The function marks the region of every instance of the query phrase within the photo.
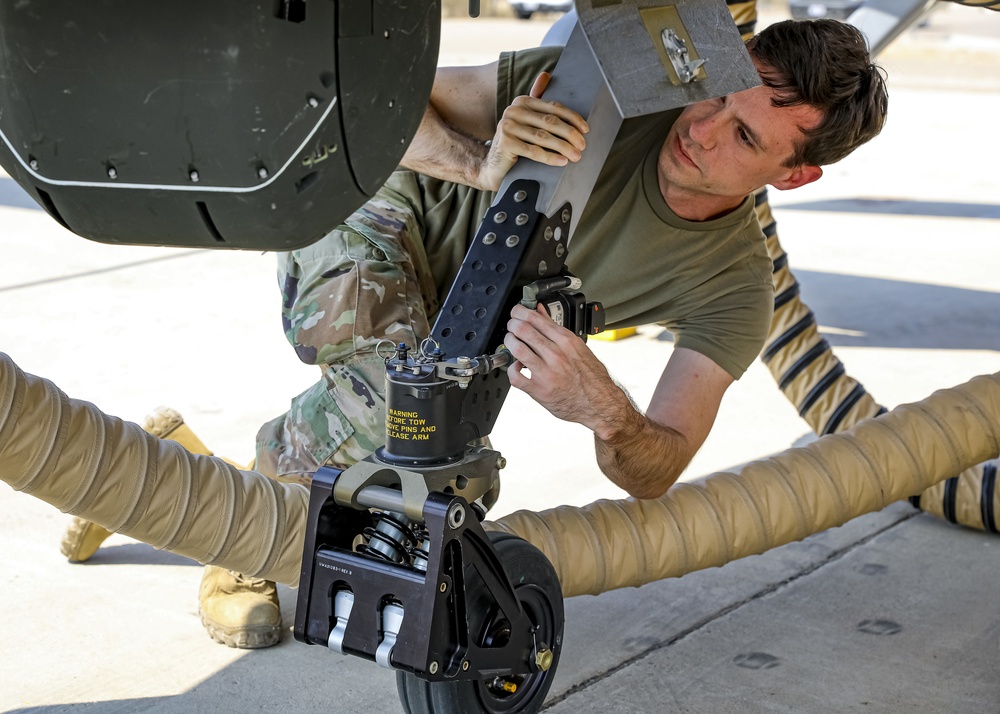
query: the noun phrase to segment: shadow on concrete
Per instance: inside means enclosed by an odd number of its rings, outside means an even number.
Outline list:
[[[962,203],[957,202],[923,201],[900,199],[844,198],[808,202],[781,204],[781,210],[792,210],[892,215],[982,219],[1000,219],[1000,204]]]
[[[88,561],[74,564],[79,566],[98,565],[147,565],[186,566],[203,567],[196,561],[186,557],[165,551],[158,550],[148,545],[140,543],[129,543],[118,545],[102,546]]]
[[[158,714],[176,714],[182,712],[222,714],[254,712],[285,711],[300,714],[370,714],[376,712],[390,714],[403,711],[396,692],[395,673],[362,659],[336,655],[320,647],[302,645],[286,633],[281,643],[268,649],[251,651],[186,691],[174,695],[33,706],[8,710],[8,714]]]
[[[1000,350],[1000,293],[895,280],[795,269],[793,261],[790,268],[800,283],[802,301],[812,310],[818,324],[831,346],[927,349]],[[672,336],[665,330],[657,339],[672,342]]]
[[[1000,293],[903,281],[795,269],[793,263],[791,268],[800,283],[802,301],[812,309],[818,323],[832,346],[974,350],[997,350],[1000,346]],[[835,328],[844,332],[834,334],[824,328]]]

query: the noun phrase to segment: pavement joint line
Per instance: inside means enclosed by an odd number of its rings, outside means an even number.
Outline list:
[[[207,253],[202,250],[190,250],[177,254],[157,257],[113,266],[48,278],[12,285],[0,287],[0,292],[7,292],[20,289],[35,287],[107,273],[159,262]]]
[[[744,606],[773,594],[791,584],[839,560],[848,554],[865,545],[885,533],[924,512],[914,508],[913,512],[904,514],[889,524],[838,550],[834,551],[818,562],[783,580],[772,584],[745,598],[729,605],[686,628],[665,641],[652,646],[628,658],[603,672],[594,675],[574,685],[561,694],[546,701],[540,710],[544,711],[593,686],[660,650],[670,647],[718,620],[738,610]]]

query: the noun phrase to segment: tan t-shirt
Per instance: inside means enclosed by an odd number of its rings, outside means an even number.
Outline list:
[[[738,209],[719,219],[702,222],[685,221],[668,208],[659,192],[655,161],[678,110],[624,121],[571,241],[567,261],[568,269],[582,280],[587,299],[603,302],[609,329],[660,322],[675,335],[675,345],[703,353],[737,379],[758,355],[769,327],[773,305],[771,265],[750,195]],[[448,291],[493,194],[418,175],[423,206],[424,242],[441,299]],[[526,93],[538,72],[554,67],[560,48],[545,48],[501,55],[498,74],[498,117],[515,96]]]

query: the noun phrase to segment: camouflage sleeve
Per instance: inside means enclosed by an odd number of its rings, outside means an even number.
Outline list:
[[[302,361],[309,364],[326,365],[348,361],[355,355],[372,352],[380,341],[403,342],[414,345],[429,334],[426,301],[437,300],[420,237],[422,228],[415,209],[419,202],[419,190],[414,174],[400,171],[368,202],[342,224],[319,241],[305,248],[278,255],[278,276],[282,297],[282,322],[286,337]]]

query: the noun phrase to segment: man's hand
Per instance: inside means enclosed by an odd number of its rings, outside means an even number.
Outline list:
[[[527,96],[516,97],[497,125],[495,118],[497,63],[476,67],[444,67],[438,69],[430,101],[418,130],[401,161],[401,166],[437,178],[491,191],[497,190],[506,174],[522,155],[545,164],[559,166],[578,160],[585,145],[584,134],[590,131],[586,121],[577,113],[559,104],[540,99],[550,80],[549,72],[541,72]]]
[[[647,414],[640,413],[628,396],[613,380],[604,366],[578,336],[551,321],[541,306],[536,312],[516,305],[509,321],[505,345],[516,361],[507,369],[511,385],[525,392],[557,417],[582,424],[594,431],[597,460],[602,472],[614,483],[636,498],[657,498],[674,483],[706,438],[715,419],[720,401],[733,378],[710,359],[692,350],[675,348],[654,392]],[[531,371],[530,378],[520,372],[524,367]]]
[[[612,379],[605,367],[578,336],[553,322],[541,305],[535,312],[519,305],[513,308],[504,343],[516,361],[507,369],[511,385],[522,390],[558,418],[582,424],[591,429],[599,439],[610,439],[622,425],[622,414],[634,410],[627,395]],[[521,372],[524,367],[531,371],[530,378]]]
[[[512,104],[504,111],[479,174],[477,183],[479,188],[496,191],[507,173],[522,156],[550,166],[564,166],[571,161],[579,161],[586,144],[584,136],[590,129],[581,115],[557,102],[544,101],[541,97],[550,79],[549,73],[543,72],[536,78],[529,95],[516,97]]]

